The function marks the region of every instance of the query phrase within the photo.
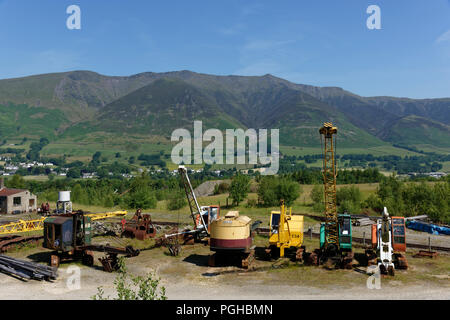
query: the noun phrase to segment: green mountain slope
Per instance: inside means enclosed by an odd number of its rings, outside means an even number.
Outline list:
[[[43,137],[50,139],[55,139],[68,121],[62,112],[58,110],[54,110],[41,107],[37,108],[26,105],[17,105],[9,103],[11,104],[4,105],[0,104],[0,137],[3,139],[12,137],[17,138],[28,137],[36,139]]]
[[[381,140],[370,135],[351,124],[342,113],[307,94],[282,86],[277,87],[253,89],[247,96],[244,104],[241,98],[225,88],[213,88],[211,82],[208,89],[203,89],[181,80],[171,79],[160,79],[117,100],[106,106],[99,112],[94,121],[87,123],[81,123],[76,127],[95,128],[100,131],[137,133],[170,137],[172,131],[178,128],[192,129],[194,120],[202,120],[205,128],[217,128],[222,130],[230,128],[280,129],[280,143],[287,145],[294,145],[317,146],[319,142],[317,133],[324,120],[331,120],[344,129],[339,138],[343,145],[351,146],[356,143],[361,145],[374,146],[383,144]]]
[[[387,141],[390,141],[397,144],[410,145],[415,145],[419,141],[424,144],[428,144],[440,147],[450,147],[450,126],[448,126],[439,122],[421,117],[412,115],[403,117],[390,124],[384,131],[380,132],[380,136]]]
[[[121,135],[125,133],[168,138],[175,128],[191,129],[194,120],[203,120],[205,128],[281,128],[281,143],[287,145],[318,146],[317,130],[324,121],[334,121],[340,128],[339,140],[342,146],[355,147],[379,146],[388,143],[402,143],[410,145],[427,144],[437,146],[447,146],[450,139],[448,128],[450,124],[450,99],[413,99],[389,97],[362,97],[337,87],[318,87],[293,83],[270,75],[260,76],[218,76],[185,71],[158,73],[146,72],[127,77],[110,77],[87,71],[74,71],[62,73],[38,75],[22,78],[0,80],[0,123],[2,136],[20,135],[33,137],[48,136],[54,140],[97,135],[99,142],[104,133]],[[415,128],[415,132],[405,133]]]

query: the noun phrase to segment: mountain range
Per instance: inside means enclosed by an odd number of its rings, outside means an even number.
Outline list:
[[[268,74],[263,76],[218,76],[185,71],[161,73],[146,72],[130,76],[107,76],[89,71],[72,71],[0,80],[0,136],[5,137],[26,137],[33,138],[46,137],[53,141],[86,135],[103,134],[153,136],[170,141],[171,132],[177,128],[192,129],[194,120],[202,120],[204,128],[256,128],[280,128],[280,144],[291,146],[318,146],[318,129],[324,121],[331,121],[339,127],[338,137],[341,146],[352,147],[366,147],[393,144],[408,146],[429,145],[442,148],[450,148],[450,98],[428,99],[415,99],[392,97],[363,97],[337,87],[320,87],[294,83]]]

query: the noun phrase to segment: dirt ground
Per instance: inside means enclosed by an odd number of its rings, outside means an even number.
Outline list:
[[[169,256],[165,248],[142,250],[139,256],[125,259],[130,273],[142,275],[154,271],[161,280],[161,284],[165,287],[167,299],[218,299],[222,300],[233,299],[389,299],[450,299],[450,256],[441,254],[438,259],[412,258],[413,252],[408,253],[409,270],[397,271],[395,277],[381,276],[381,289],[368,289],[367,282],[369,278],[363,266],[352,270],[327,270],[321,267],[307,267],[290,262],[286,259],[275,262],[255,260],[253,270],[247,271],[234,266],[227,266],[211,268],[207,266],[209,248],[200,244],[192,246],[184,246],[179,257]],[[0,299],[89,299],[97,293],[97,288],[102,287],[106,296],[115,297],[114,282],[116,274],[102,271],[100,263],[96,260],[95,267],[87,267],[77,263],[65,263],[59,269],[59,277],[55,282],[22,281],[0,273]],[[49,252],[36,247],[8,253],[8,255],[45,263],[49,257]],[[74,267],[80,269],[80,288],[70,287]],[[265,238],[257,238],[257,243],[264,243]],[[96,252],[96,258],[103,254]]]
[[[144,275],[154,270],[165,288],[168,299],[291,299],[450,299],[450,254],[439,253],[439,259],[413,258],[414,250],[408,248],[408,270],[397,270],[395,277],[381,276],[381,289],[369,289],[366,284],[369,278],[365,267],[357,267],[352,270],[327,270],[321,267],[307,267],[283,260],[275,262],[255,260],[253,270],[247,271],[234,266],[210,268],[207,264],[210,252],[208,247],[200,244],[183,247],[180,256],[176,257],[169,256],[166,248],[152,248],[153,240],[142,242],[135,240],[114,239],[105,237],[94,237],[94,243],[108,243],[112,245],[123,246],[129,244],[141,250],[140,256],[126,259],[128,270],[134,274]],[[97,258],[103,255],[96,252],[95,267],[87,267],[77,263],[65,263],[59,269],[59,277],[55,282],[23,281],[0,273],[0,299],[89,299],[97,293],[98,287],[102,287],[106,296],[116,297],[113,281],[117,274],[104,272]],[[48,263],[51,252],[38,246],[10,252],[6,255],[44,263]],[[414,231],[407,229],[408,242],[428,244],[428,237],[431,237],[431,244],[450,247],[450,238]],[[353,234],[360,237],[365,233],[369,242],[370,227],[353,227]],[[310,239],[305,231],[305,244],[307,249],[312,251],[319,244],[317,239]],[[71,286],[75,268],[80,268],[80,288]],[[260,248],[267,245],[267,237],[257,236],[254,243]],[[318,232],[319,224],[315,221],[307,221],[304,227],[312,226],[314,232]],[[152,214],[154,220],[168,220],[167,214]],[[362,249],[355,248],[355,255],[361,253]]]

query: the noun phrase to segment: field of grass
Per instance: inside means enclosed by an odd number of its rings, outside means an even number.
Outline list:
[[[336,149],[336,154],[340,155],[347,154],[372,154],[375,156],[391,155],[406,156],[421,155],[418,153],[399,148],[394,147],[390,145],[378,146],[374,147],[362,148],[340,148],[338,143]],[[280,146],[280,150],[283,154],[300,156],[316,154],[322,154],[322,150],[319,144],[317,148],[307,147]]]
[[[138,157],[141,153],[148,154],[156,154],[162,151],[166,154],[170,155],[172,147],[163,138],[153,137],[126,135],[119,135],[111,133],[97,133],[93,134],[87,134],[80,139],[69,137],[51,143],[43,148],[42,155],[61,155],[65,154],[70,157],[87,157],[92,156],[95,152],[100,151],[102,155],[112,159],[118,151],[123,157],[116,160],[127,160],[130,156]]]
[[[443,165],[442,171],[448,173],[450,173],[450,161],[446,161],[448,162],[444,162],[442,163]]]

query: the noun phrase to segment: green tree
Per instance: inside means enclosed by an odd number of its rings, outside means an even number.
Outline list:
[[[275,177],[271,176],[263,176],[265,177],[261,177],[260,182],[258,188],[258,197],[259,203],[263,203],[267,207],[271,206],[275,206],[279,204],[279,201],[276,192],[277,185],[277,181]]]
[[[325,206],[324,205],[324,192],[323,185],[320,185],[316,184],[312,189],[310,195],[311,199],[313,203],[313,210],[317,212],[321,212],[324,211]]]
[[[239,205],[239,203],[246,199],[248,194],[250,190],[250,179],[251,178],[246,175],[238,174],[237,175],[233,177],[230,187],[229,194],[230,192],[230,197],[235,205]]]
[[[214,190],[214,195],[221,194],[229,192],[230,186],[231,185],[225,182],[221,182],[221,183],[215,185]]]
[[[381,213],[383,210],[383,204],[380,198],[375,194],[370,194],[366,200],[364,201],[363,205],[365,208],[369,208],[375,211],[376,212]]]
[[[260,183],[258,187],[258,197],[261,203],[261,200],[265,206],[278,206],[281,199],[285,200],[286,205],[290,206],[299,196],[301,191],[300,187],[298,183],[292,180],[285,178],[280,178],[272,176],[261,177]]]
[[[169,197],[168,201],[167,202],[167,209],[170,210],[178,210],[182,208],[187,204],[186,197],[185,193],[181,191],[177,191],[179,192],[172,192],[172,193]]]
[[[276,191],[278,203],[281,199],[284,199],[287,206],[292,206],[293,202],[299,197],[301,192],[299,184],[294,181],[284,178],[282,178],[278,180],[277,190]]]
[[[72,178],[76,179],[81,177],[81,170],[78,168],[72,168],[68,170],[67,175],[68,178]]]
[[[336,198],[338,207],[338,213],[342,213],[346,211],[350,213],[359,213],[361,209],[361,200],[362,196],[360,191],[358,187],[354,186],[348,187],[343,187],[337,190],[336,194]]]
[[[26,183],[23,177],[17,174],[16,174],[9,180],[7,180],[7,183],[8,187],[12,188],[25,189],[26,187]]]
[[[88,204],[88,198],[87,194],[86,189],[82,187],[79,183],[78,183],[74,185],[71,191],[71,195],[73,202],[79,203],[82,204]]]
[[[135,209],[141,208],[144,209],[156,208],[157,200],[155,195],[149,187],[144,187],[146,188],[139,189],[128,193],[125,199],[126,208]]]

